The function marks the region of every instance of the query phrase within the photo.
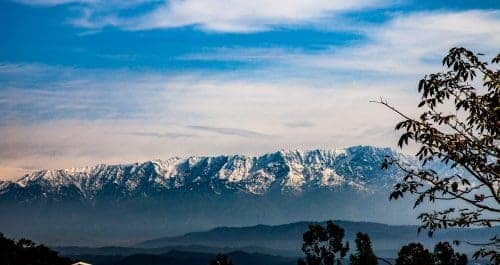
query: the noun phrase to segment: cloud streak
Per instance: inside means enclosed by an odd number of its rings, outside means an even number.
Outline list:
[[[306,121],[297,121],[293,122],[289,122],[285,123],[285,126],[292,128],[310,128],[314,126],[314,124],[310,122]]]
[[[382,1],[348,1],[326,0],[313,1],[289,0],[266,1],[262,0],[251,1],[237,0],[224,1],[210,0],[187,0],[181,1],[173,0],[153,11],[140,17],[119,21],[116,25],[135,30],[141,29],[166,28],[197,25],[206,30],[226,32],[246,32],[265,31],[279,25],[302,24],[333,15],[331,13],[368,8],[380,3]]]
[[[131,134],[131,135],[148,137],[165,138],[187,138],[196,137],[196,135],[192,134],[183,133],[163,132],[134,132],[129,134]]]
[[[233,128],[215,127],[203,126],[195,125],[191,125],[187,127],[194,130],[198,130],[216,133],[224,135],[238,136],[243,137],[249,138],[260,137],[272,137],[269,135],[258,132],[250,130],[241,129]]]
[[[190,26],[195,26],[207,31],[242,33],[268,31],[278,27],[283,27],[309,24],[325,18],[332,18],[340,13],[383,6],[387,4],[388,0],[353,0],[349,1],[335,0],[317,0],[313,1],[293,0],[277,0],[273,1],[261,0],[248,1],[242,0],[230,0],[226,1],[214,0],[176,0],[162,1],[146,0],[124,1],[76,0],[17,0],[17,2],[30,5],[45,6],[52,6],[66,4],[80,4],[81,17],[70,19],[75,26],[87,28],[100,28],[108,26],[117,27],[128,30],[144,30],[164,28],[174,28]],[[133,9],[144,5],[150,5],[154,8],[145,8],[130,15],[124,15],[120,11]]]

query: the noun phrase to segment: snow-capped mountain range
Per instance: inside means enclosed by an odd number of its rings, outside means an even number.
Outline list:
[[[0,232],[17,237],[23,236],[51,244],[105,244],[126,242],[207,229],[219,226],[245,226],[259,224],[278,224],[298,221],[335,219],[372,221],[393,224],[414,223],[415,214],[409,202],[389,202],[388,196],[392,186],[403,174],[394,168],[383,170],[381,164],[386,156],[399,157],[411,163],[415,161],[388,148],[379,148],[367,146],[356,146],[340,150],[280,151],[255,157],[237,155],[206,157],[174,158],[121,165],[100,165],[82,168],[37,171],[26,175],[16,181],[0,181]]]
[[[349,189],[369,192],[393,182],[398,175],[391,171],[382,172],[379,167],[384,157],[400,155],[387,148],[381,148],[357,146],[345,149],[330,150],[292,151],[281,151],[256,157],[236,155],[209,157],[170,158],[165,160],[154,160],[138,163],[119,165],[100,165],[89,167],[53,170],[44,170],[25,175],[17,181],[0,183],[0,196],[11,189],[22,190],[38,187],[43,191],[42,196],[56,193],[62,189],[74,188],[84,199],[92,199],[106,188],[112,186],[123,195],[149,194],[152,190],[159,192],[184,188],[193,189],[200,186],[207,186],[215,193],[219,193],[222,189],[258,195],[262,195],[272,190],[284,192],[300,193],[314,188]]]

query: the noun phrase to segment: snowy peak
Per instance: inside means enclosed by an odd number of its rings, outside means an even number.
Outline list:
[[[380,171],[380,165],[386,155],[393,156],[399,155],[390,149],[364,146],[358,146],[345,149],[332,150],[290,151],[281,151],[256,157],[237,155],[228,156],[175,158],[123,165],[99,165],[90,167],[54,170],[45,170],[26,175],[17,181],[0,183],[0,190],[5,190],[14,185],[26,189],[35,186],[41,187],[46,192],[56,193],[63,188],[74,188],[85,198],[93,198],[105,189],[115,189],[125,195],[146,194],[181,189],[193,189],[203,187],[216,193],[226,190],[261,195],[274,191],[298,193],[313,189],[353,189],[359,191],[368,191],[392,183],[396,177],[396,172]]]

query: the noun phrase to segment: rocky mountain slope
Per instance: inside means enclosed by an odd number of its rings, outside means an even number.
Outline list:
[[[380,171],[380,163],[385,155],[398,155],[389,149],[357,146],[342,150],[282,151],[257,157],[235,155],[231,156],[174,158],[122,165],[99,165],[90,167],[54,170],[45,170],[26,175],[17,181],[0,183],[0,194],[5,197],[13,190],[20,193],[14,195],[18,201],[51,197],[65,199],[65,192],[73,191],[84,200],[94,200],[109,189],[113,189],[115,193],[123,197],[146,196],[156,193],[185,188],[192,190],[204,186],[216,194],[224,190],[259,195],[263,195],[272,191],[299,193],[307,190],[320,188],[335,189],[350,189],[369,192],[393,182],[397,173]],[[40,189],[40,193],[26,193],[31,189]]]
[[[0,226],[5,233],[17,236],[25,236],[53,244],[125,244],[162,235],[172,235],[225,225],[277,224],[303,220],[323,220],[332,218],[375,221],[396,224],[414,222],[414,214],[405,202],[389,203],[387,199],[390,187],[402,174],[395,169],[382,170],[380,166],[385,156],[405,157],[387,148],[357,146],[341,150],[283,151],[254,157],[236,155],[230,156],[175,158],[123,165],[101,165],[83,168],[39,171],[24,176],[17,181],[0,183]]]

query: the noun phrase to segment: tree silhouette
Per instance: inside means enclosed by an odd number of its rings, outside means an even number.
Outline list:
[[[466,255],[464,254],[456,253],[452,247],[448,242],[440,242],[435,246],[433,256],[434,264],[439,265],[467,265],[468,260]]]
[[[43,245],[37,245],[33,242],[26,239],[21,239],[16,242],[16,241],[3,237],[5,236],[0,232],[0,264],[5,265],[67,265],[72,263],[70,259],[58,256],[56,252],[51,250]]]
[[[464,206],[457,208],[443,207],[418,215],[423,225],[418,229],[427,229],[430,237],[435,230],[451,227],[490,226],[500,223],[500,149],[498,143],[500,139],[500,70],[491,67],[485,62],[480,60],[478,55],[464,48],[452,48],[443,60],[443,65],[448,66],[448,71],[428,75],[419,82],[418,89],[422,96],[421,102],[417,105],[423,112],[416,118],[410,117],[382,100],[376,102],[385,105],[404,119],[395,128],[403,131],[398,143],[399,148],[414,143],[419,149],[416,155],[422,165],[417,170],[399,159],[387,158],[382,167],[395,166],[406,172],[406,176],[394,187],[389,199],[399,199],[406,193],[416,195],[415,208],[427,199],[431,203],[438,201],[460,201]],[[489,256],[492,264],[500,264],[500,255],[496,252],[500,247],[500,237],[497,235],[488,242],[472,243],[482,247],[473,257]],[[425,165],[432,160],[438,160],[453,168],[457,167],[460,171],[450,176],[441,176]],[[492,64],[499,64],[500,54],[492,59]]]
[[[371,241],[368,235],[363,233],[358,232],[356,236],[355,244],[356,242],[357,253],[350,256],[350,261],[351,265],[377,265],[378,263],[377,258],[372,250]]]
[[[433,254],[426,249],[419,243],[411,243],[402,247],[398,253],[398,257],[396,261],[396,265],[467,265],[468,261],[467,256],[454,251],[451,245],[447,242],[440,242],[435,245]]]
[[[398,258],[396,260],[396,265],[434,265],[431,255],[428,250],[423,247],[420,243],[410,243],[410,244],[403,246],[400,250],[398,254]]]
[[[306,256],[304,259],[299,259],[298,264],[301,265],[328,265],[341,264],[341,259],[344,258],[349,249],[348,242],[343,242],[344,234],[344,229],[336,225],[331,221],[327,221],[326,228],[319,224],[309,225],[309,230],[303,234],[303,243],[302,250]],[[336,257],[338,253],[340,257]]]
[[[226,255],[222,254],[217,254],[215,258],[210,262],[210,265],[233,265],[232,261]]]

